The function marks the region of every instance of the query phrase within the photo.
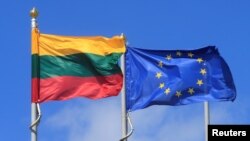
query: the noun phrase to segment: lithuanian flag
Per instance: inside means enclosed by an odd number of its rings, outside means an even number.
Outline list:
[[[120,68],[118,65],[118,61],[120,57],[125,51],[125,45],[123,37],[119,36],[115,36],[111,38],[102,37],[102,36],[89,37],[67,36],[59,36],[39,33],[38,29],[33,29],[32,32],[32,102],[39,103],[51,100],[65,100],[77,97],[84,97],[92,99],[98,99],[118,95],[122,87],[123,81],[123,76]]]

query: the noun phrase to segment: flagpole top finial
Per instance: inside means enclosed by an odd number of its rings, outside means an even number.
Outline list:
[[[30,12],[30,16],[33,18],[36,18],[38,16],[38,12],[36,8],[34,6]]]

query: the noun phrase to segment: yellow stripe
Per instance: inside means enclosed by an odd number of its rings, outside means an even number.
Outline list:
[[[37,28],[33,28],[31,34],[31,41],[32,49],[31,47],[32,54],[38,54],[39,50],[38,45],[39,32]]]
[[[108,38],[100,36],[89,37],[75,36],[63,36],[44,34],[40,34],[39,37],[39,54],[40,56],[44,55],[57,56],[61,56],[73,54],[78,53],[90,53],[104,56],[113,53],[124,53],[125,51],[125,44],[124,37],[120,36],[115,36],[111,38]],[[32,53],[36,52],[34,51],[32,50]]]

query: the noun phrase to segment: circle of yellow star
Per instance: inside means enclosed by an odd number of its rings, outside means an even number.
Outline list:
[[[159,80],[162,76],[162,73],[161,72],[157,72],[156,75],[156,76]]]
[[[204,75],[207,73],[206,70],[207,69],[201,69],[200,72],[203,76]]]
[[[198,79],[196,84],[200,86],[203,85],[203,81]]]
[[[165,89],[164,93],[167,95],[171,92],[170,89],[171,88],[166,88],[168,89]]]
[[[176,91],[176,94],[174,94],[178,97],[180,97],[182,95],[181,92],[182,91]]]
[[[163,62],[161,60],[158,64],[158,66],[162,68],[163,66]]]
[[[179,51],[177,51],[176,54],[177,56],[181,56],[183,54]]]
[[[172,58],[171,55],[167,55],[166,59],[169,60],[173,59]]]
[[[198,62],[200,63],[204,61],[202,58],[198,58],[197,61]]]
[[[165,83],[164,85],[164,83],[160,83],[159,87],[160,89],[164,88]]]
[[[193,88],[189,88],[188,91],[188,92],[191,96],[194,92],[195,94],[195,92]]]
[[[189,52],[188,55],[191,59],[194,55],[193,53]]]

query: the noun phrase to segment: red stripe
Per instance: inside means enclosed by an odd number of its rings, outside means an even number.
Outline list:
[[[32,102],[36,102],[38,98],[39,92],[39,86],[38,88],[39,84],[39,79],[37,78],[33,78],[31,84],[32,82],[31,86],[32,84],[31,91],[32,95],[31,96],[31,100]]]
[[[36,102],[40,103],[52,100],[67,100],[73,98],[80,97],[84,97],[92,99],[98,99],[107,97],[112,96],[117,96],[122,88],[123,78],[122,74],[117,74],[108,76],[90,77],[86,77],[68,76],[64,76],[56,77],[52,78],[40,79],[40,96],[35,99],[36,97],[37,96],[33,96],[32,102]],[[36,81],[36,79],[32,79],[32,81]]]

